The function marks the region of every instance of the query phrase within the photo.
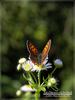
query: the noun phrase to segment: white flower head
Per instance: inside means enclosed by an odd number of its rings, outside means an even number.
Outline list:
[[[26,63],[22,65],[22,68],[26,71],[30,71],[31,70],[33,66],[32,61],[31,63],[28,59],[28,61],[26,61]]]
[[[20,58],[18,62],[19,64],[17,66],[17,70],[20,70],[25,63],[26,63],[26,59],[24,58]]]
[[[20,70],[21,68],[26,71],[34,71],[47,70],[47,69],[52,67],[51,64],[52,63],[47,63],[48,61],[48,56],[47,56],[43,63],[43,64],[38,65],[40,64],[34,64],[30,58],[29,56],[29,60],[24,59],[26,58],[21,58],[19,59],[19,63],[17,67],[17,70]]]
[[[34,89],[29,85],[24,85],[19,89],[24,92],[30,91],[33,92],[37,90],[35,89]]]
[[[32,65],[30,61],[28,60],[25,59],[27,58],[20,58],[18,62],[19,62],[18,67],[17,65],[17,70],[20,70],[21,68],[26,71],[30,71],[32,67]]]
[[[48,56],[47,56],[43,63],[43,64],[38,65],[40,64],[34,64],[30,58],[29,56],[29,61],[32,67],[31,71],[38,71],[43,70],[47,70],[47,69],[52,67],[51,64],[52,63],[47,63],[48,61]]]
[[[31,71],[38,71],[42,70],[42,66],[40,65],[35,65],[35,63]]]
[[[59,59],[56,59],[54,62],[55,67],[59,68],[63,66],[63,62]]]
[[[36,71],[47,70],[47,69],[52,67],[50,63],[46,64],[48,65],[38,65],[34,64],[31,70],[32,71]]]

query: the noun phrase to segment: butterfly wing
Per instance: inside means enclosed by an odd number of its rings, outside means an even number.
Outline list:
[[[42,57],[41,62],[42,64],[48,55],[51,45],[51,40],[49,40],[45,46],[42,52]]]
[[[30,60],[31,59],[33,63],[37,63],[38,51],[35,45],[34,45],[29,41],[27,41],[27,48],[29,52],[30,56]]]

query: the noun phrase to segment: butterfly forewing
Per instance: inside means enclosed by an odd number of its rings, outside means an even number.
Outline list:
[[[34,45],[29,41],[27,41],[27,48],[30,54],[30,57],[33,63],[37,63],[38,51],[35,45]]]
[[[27,48],[30,54],[36,56],[38,55],[38,51],[35,45],[34,45],[29,41],[27,41]]]
[[[44,61],[48,55],[51,45],[51,40],[49,40],[45,46],[42,52],[42,56],[41,54],[42,57],[41,62],[45,62]]]

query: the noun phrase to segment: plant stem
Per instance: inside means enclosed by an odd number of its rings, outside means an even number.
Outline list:
[[[25,79],[27,81],[31,83],[33,83],[27,78],[26,77],[23,73],[23,76]]]
[[[31,71],[31,74],[37,84],[37,81],[35,76]]]
[[[48,78],[48,76],[41,85],[41,86],[45,83]]]
[[[56,69],[56,66],[52,72],[51,73],[51,77],[53,73],[54,73]]]
[[[35,95],[35,100],[39,100],[39,92],[36,92]]]
[[[35,100],[39,100],[40,95],[40,91],[38,91],[38,89],[40,86],[40,72],[42,71],[38,71],[37,76],[38,74],[38,87],[36,92],[35,93]]]
[[[40,70],[38,73],[38,83],[40,86]]]

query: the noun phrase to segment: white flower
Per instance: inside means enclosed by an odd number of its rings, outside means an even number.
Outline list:
[[[47,69],[52,67],[50,63],[49,63],[45,65],[38,65],[34,64],[31,70],[32,71],[38,71],[43,70],[47,70]]]
[[[41,65],[34,65],[31,71],[39,71],[43,68],[42,67]]]
[[[56,59],[54,62],[55,67],[59,68],[63,66],[63,62],[59,59]]]
[[[25,85],[21,87],[20,90],[24,92],[30,91],[34,92],[32,91],[36,91],[36,89],[34,89],[29,85]]]
[[[20,58],[18,62],[19,64],[17,66],[17,70],[20,70],[25,63],[26,63],[26,59],[24,58]]]
[[[29,61],[32,67],[31,71],[38,71],[43,70],[47,70],[47,69],[52,67],[51,64],[52,63],[47,63],[48,61],[48,56],[47,56],[43,63],[43,65],[39,64],[41,65],[35,64],[33,63],[29,57]]]
[[[19,60],[19,64],[17,66],[17,70],[20,70],[21,68],[25,70],[26,71],[27,71],[31,70],[32,66],[31,62],[28,60],[28,61],[24,58],[20,58]]]
[[[25,62],[27,63],[22,64],[22,68],[26,71],[30,71],[32,69],[33,65],[33,63],[29,60],[27,61]]]
[[[29,57],[29,60],[27,60],[24,58],[20,58],[19,63],[17,67],[17,70],[20,70],[21,68],[26,71],[34,71],[47,70],[47,69],[52,67],[51,64],[52,63],[47,63],[48,61],[48,56],[47,56],[43,63],[43,65],[38,65],[33,63],[31,59]]]

